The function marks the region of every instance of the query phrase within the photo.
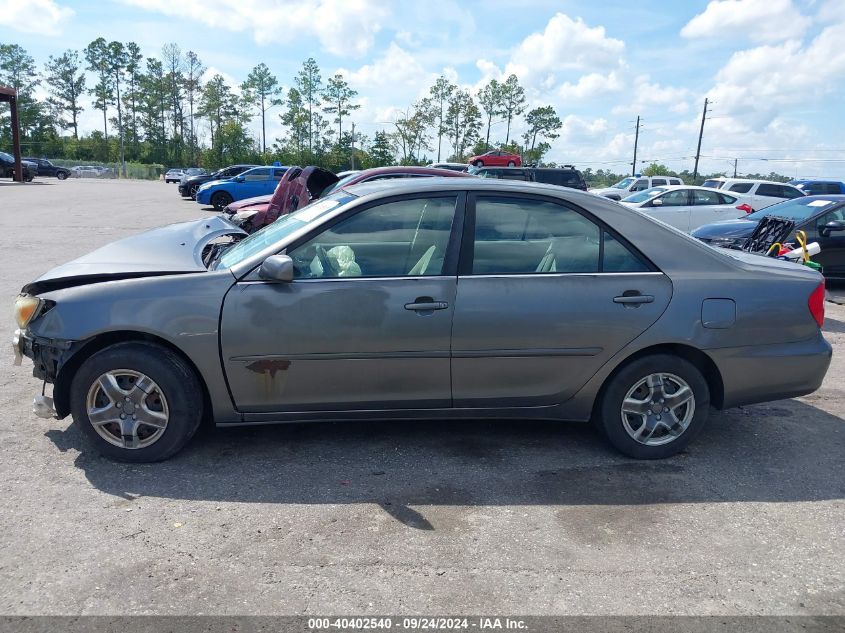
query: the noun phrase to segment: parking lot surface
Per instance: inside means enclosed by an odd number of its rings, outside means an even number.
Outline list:
[[[836,352],[822,390],[803,398],[714,413],[706,429],[686,453],[660,462],[636,462],[616,454],[587,426],[533,421],[315,424],[204,431],[178,456],[158,465],[115,464],[85,450],[82,435],[69,421],[37,419],[29,410],[40,385],[31,375],[31,361],[14,368],[9,345],[0,363],[0,610],[5,614],[691,614],[845,614],[845,387],[845,307],[828,303],[825,332]],[[0,184],[0,239],[4,256],[0,295],[9,307],[1,332],[10,340],[13,328],[10,304],[22,285],[48,269],[113,240],[150,227],[213,213],[179,197],[173,184],[140,181],[48,180],[29,184]]]

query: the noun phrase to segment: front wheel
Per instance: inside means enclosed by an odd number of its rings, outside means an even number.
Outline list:
[[[710,397],[708,385],[701,372],[691,363],[682,358],[667,354],[656,354],[638,359],[625,366],[612,377],[604,389],[598,408],[598,424],[614,447],[628,456],[639,459],[658,459],[668,457],[684,450],[701,430],[706,422],[709,413]]]
[[[515,167],[515,165],[516,165],[514,161],[509,161],[507,165],[509,167]]]
[[[475,167],[482,167],[483,165],[484,164],[482,160],[477,160],[473,163]]]
[[[229,204],[233,202],[232,196],[226,192],[218,192],[213,195],[211,199],[211,203],[216,210],[221,211]]]
[[[195,200],[196,198],[197,192],[199,187],[196,185],[190,187],[189,194],[191,199]]]
[[[195,433],[202,419],[203,400],[199,381],[193,370],[172,350],[146,343],[121,343],[104,349],[84,361],[73,378],[71,385],[71,411],[74,421],[98,451],[109,458],[130,462],[154,462],[168,458],[181,449]]]
[[[60,180],[64,180],[68,177],[67,173],[63,172],[58,172],[57,175],[57,179]]]

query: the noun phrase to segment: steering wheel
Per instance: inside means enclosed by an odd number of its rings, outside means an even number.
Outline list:
[[[318,244],[315,247],[316,254],[323,268],[323,276],[327,276],[326,273],[331,273],[331,276],[336,276],[338,272],[332,264],[324,247]]]

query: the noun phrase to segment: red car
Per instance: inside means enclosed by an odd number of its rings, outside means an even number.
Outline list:
[[[273,222],[281,216],[292,212],[318,198],[339,188],[365,182],[388,179],[422,177],[473,177],[466,173],[445,169],[405,166],[385,167],[369,169],[352,173],[341,179],[327,170],[312,166],[304,168],[290,167],[287,171],[271,196],[262,196],[234,202],[225,207],[224,212],[231,215],[234,222],[247,232],[251,233]]]
[[[517,167],[522,165],[522,159],[520,155],[498,150],[492,150],[480,155],[473,156],[468,159],[468,163],[476,167],[489,166],[502,166]]]

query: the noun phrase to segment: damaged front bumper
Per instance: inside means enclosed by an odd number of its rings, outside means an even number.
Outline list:
[[[13,365],[21,366],[24,355],[33,361],[33,376],[47,383],[54,384],[60,370],[67,358],[67,354],[75,341],[35,337],[26,331],[18,329],[13,333],[12,343],[14,358]],[[43,393],[36,396],[33,402],[33,411],[38,417],[45,418],[59,417],[52,399]]]

